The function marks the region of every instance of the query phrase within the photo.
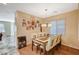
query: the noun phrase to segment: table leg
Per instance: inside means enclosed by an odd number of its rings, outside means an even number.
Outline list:
[[[33,50],[33,40],[32,42],[32,52]]]
[[[46,46],[44,44],[44,48],[43,51],[45,55],[46,53]]]
[[[42,52],[42,48],[40,48],[40,55]]]

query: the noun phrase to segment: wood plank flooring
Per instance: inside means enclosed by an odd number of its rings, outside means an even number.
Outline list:
[[[49,55],[79,55],[79,50],[75,49],[62,45],[61,46],[60,48],[51,50],[51,52],[49,52]],[[24,48],[18,50],[21,56],[22,55],[40,55],[40,51],[39,50],[37,54],[35,46],[33,52],[31,48],[31,43],[30,45],[26,45],[28,46]],[[53,52],[54,52],[54,53],[53,54]],[[41,55],[42,55],[42,54],[41,53]]]

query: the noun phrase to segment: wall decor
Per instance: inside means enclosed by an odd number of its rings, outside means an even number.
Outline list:
[[[39,21],[34,19],[36,18],[33,16],[32,15],[30,19],[26,21],[26,19],[23,19],[22,22],[22,26],[26,28],[26,30],[33,30],[38,27],[41,29],[39,29],[42,33],[42,27]]]
[[[22,26],[26,26],[26,22],[25,19],[23,19],[22,24]]]

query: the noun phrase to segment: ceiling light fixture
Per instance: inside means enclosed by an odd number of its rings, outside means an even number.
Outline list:
[[[48,9],[45,9],[46,12]]]
[[[45,17],[47,17],[47,13],[48,9],[46,9],[48,8],[44,9],[45,13]]]

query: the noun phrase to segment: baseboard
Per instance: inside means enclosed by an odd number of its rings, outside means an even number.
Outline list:
[[[70,52],[73,53],[79,54],[79,49],[76,49],[65,45],[61,45],[61,47],[64,47],[62,49]]]

